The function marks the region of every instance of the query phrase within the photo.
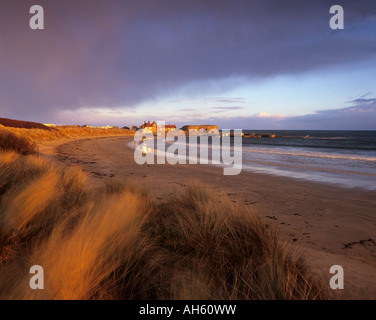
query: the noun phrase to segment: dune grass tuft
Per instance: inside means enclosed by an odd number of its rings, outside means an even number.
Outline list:
[[[0,151],[14,151],[24,155],[28,154],[32,154],[37,152],[37,148],[36,143],[32,142],[28,137],[22,136],[7,128],[0,126]]]
[[[329,296],[325,286],[309,268],[302,257],[296,254],[281,241],[275,228],[266,228],[265,223],[249,208],[235,204],[225,197],[195,186],[188,187],[184,193],[172,195],[164,202],[158,203],[153,202],[146,191],[134,182],[117,181],[108,183],[104,188],[93,190],[86,187],[86,175],[76,166],[64,172],[47,161],[32,155],[26,156],[10,152],[0,154],[0,299],[324,299]],[[45,273],[45,290],[31,290],[29,286],[29,269],[34,264],[43,266]]]

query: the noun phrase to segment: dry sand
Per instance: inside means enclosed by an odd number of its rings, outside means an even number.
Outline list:
[[[243,171],[238,176],[224,176],[222,168],[205,165],[137,165],[133,157],[133,150],[127,147],[126,143],[131,141],[132,137],[105,137],[101,138],[67,140],[63,139],[45,143],[40,146],[40,154],[55,160],[62,165],[79,165],[89,176],[89,183],[94,186],[102,183],[107,179],[132,179],[149,188],[152,196],[159,200],[169,193],[181,192],[187,184],[196,183],[226,194],[235,202],[251,206],[271,224],[278,226],[282,237],[296,249],[304,254],[312,268],[330,282],[329,268],[333,265],[341,265],[344,269],[345,289],[333,292],[335,298],[376,299],[376,192],[355,189],[349,189],[318,183]]]

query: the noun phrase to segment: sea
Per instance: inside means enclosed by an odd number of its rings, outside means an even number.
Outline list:
[[[349,188],[359,188],[376,191],[376,131],[348,131],[288,130],[261,130],[255,132],[262,135],[275,134],[275,138],[266,137],[258,138],[243,138],[242,144],[243,170],[290,177],[298,179],[321,182]],[[251,130],[243,130],[245,134]]]
[[[346,131],[296,130],[243,130],[243,134],[255,133],[262,137],[242,138],[242,170],[278,176],[283,176],[301,180],[319,182],[347,188],[357,188],[376,191],[376,131]],[[136,148],[133,142],[128,144],[130,148]],[[233,145],[230,149],[233,155]],[[274,138],[268,137],[275,134]],[[214,147],[209,144],[209,148]]]

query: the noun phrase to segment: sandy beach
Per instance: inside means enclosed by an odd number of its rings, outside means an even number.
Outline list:
[[[317,273],[329,281],[330,277],[329,268],[333,265],[341,265],[344,269],[345,290],[333,292],[335,298],[360,299],[374,299],[376,295],[376,201],[375,192],[358,189],[349,189],[318,183],[303,181],[296,179],[243,171],[237,176],[224,176],[222,168],[204,165],[139,165],[135,163],[132,149],[126,145],[133,137],[84,138],[86,139],[63,139],[41,144],[39,148],[40,154],[63,166],[78,165],[89,175],[88,183],[94,188],[109,179],[131,179],[148,188],[152,197],[158,201],[167,194],[180,192],[189,184],[198,184],[228,195],[232,201],[241,205],[251,206],[272,225],[277,225],[281,233],[281,237],[299,252],[304,254],[308,262]]]

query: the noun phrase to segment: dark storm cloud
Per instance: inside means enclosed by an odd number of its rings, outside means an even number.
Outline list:
[[[218,117],[210,119],[214,123],[220,123],[221,128],[258,129],[274,129],[319,130],[376,130],[376,99],[374,98],[372,103],[368,102],[364,104],[357,104],[353,106],[345,108],[326,110],[321,110],[314,113],[300,116],[289,116],[275,115],[257,114],[252,116],[240,117],[230,117],[222,118]],[[202,119],[203,122],[207,121],[208,119]]]
[[[32,31],[29,27],[29,8],[35,2],[16,0],[0,0],[0,52],[1,56],[0,75],[0,105],[2,116],[35,120],[59,110],[83,107],[131,107],[144,100],[168,94],[190,82],[220,79],[237,76],[253,79],[269,77],[281,74],[292,74],[370,59],[376,50],[375,37],[370,31],[375,29],[376,0],[360,1],[340,0],[335,3],[344,6],[346,17],[344,30],[336,33],[329,28],[329,8],[334,1],[288,0],[255,1],[199,0],[195,1],[159,0],[116,1],[78,0],[37,0],[45,9],[45,31]]]
[[[376,103],[363,105],[363,104],[351,107],[334,110],[325,110],[319,111],[313,114],[285,119],[284,122],[291,127],[298,127],[302,129],[311,127],[315,129],[326,129],[328,128],[342,130],[376,130]]]
[[[351,102],[357,104],[374,104],[376,102],[376,98],[357,98],[359,99],[355,99],[348,102]]]

